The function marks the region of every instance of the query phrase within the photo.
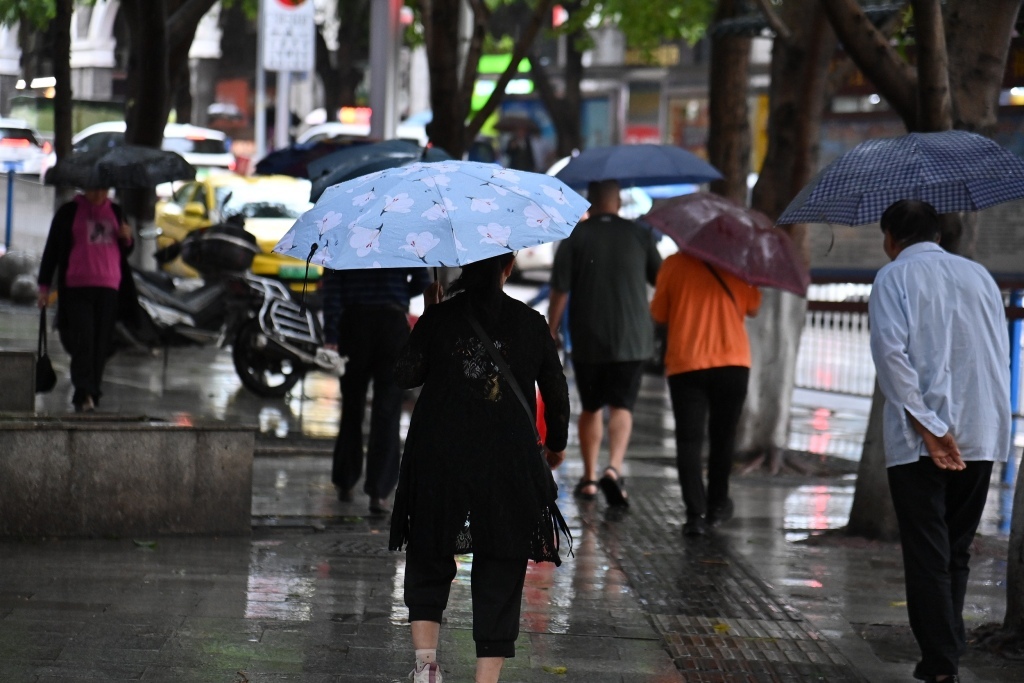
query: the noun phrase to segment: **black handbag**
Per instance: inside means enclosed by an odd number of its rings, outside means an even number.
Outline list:
[[[40,314],[40,323],[37,348],[35,387],[36,393],[45,393],[50,391],[56,386],[57,378],[47,351],[47,323],[46,308],[42,307]]]

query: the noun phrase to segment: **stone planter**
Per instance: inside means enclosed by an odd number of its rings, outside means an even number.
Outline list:
[[[250,534],[254,429],[214,423],[185,426],[120,415],[38,416],[23,414],[0,414],[0,537],[77,536],[117,537],[166,534],[206,534],[245,535]]]

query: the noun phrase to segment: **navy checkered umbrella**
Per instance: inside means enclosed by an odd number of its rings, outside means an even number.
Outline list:
[[[810,181],[793,200],[779,218],[777,223],[833,223],[853,226],[877,222],[888,207],[899,200],[912,199],[928,202],[940,213],[980,210],[1004,202],[1024,198],[1024,160],[984,136],[960,130],[930,133],[912,133],[895,138],[871,140],[862,143],[832,162]]]

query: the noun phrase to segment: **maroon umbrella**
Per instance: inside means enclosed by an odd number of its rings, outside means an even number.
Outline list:
[[[668,200],[647,214],[643,220],[673,239],[681,251],[726,270],[752,285],[779,288],[805,297],[811,276],[791,238],[766,216],[720,196],[701,191]]]

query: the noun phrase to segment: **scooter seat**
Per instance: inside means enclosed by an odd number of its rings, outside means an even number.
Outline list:
[[[175,287],[173,279],[171,275],[161,270],[151,271],[137,270],[133,269],[133,273],[137,275],[153,285],[164,291],[169,292],[175,291]]]

